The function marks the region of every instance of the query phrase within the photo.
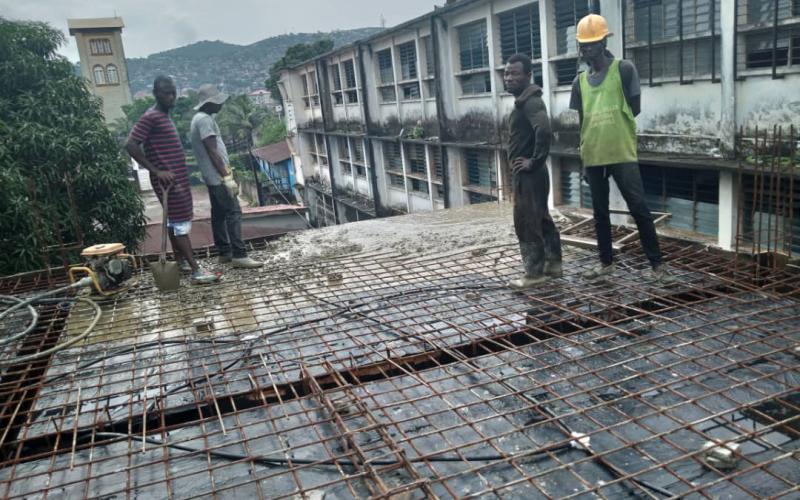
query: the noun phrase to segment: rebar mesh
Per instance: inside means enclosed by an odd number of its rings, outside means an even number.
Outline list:
[[[39,496],[145,496],[185,498],[230,495],[281,499],[323,491],[327,498],[576,497],[592,494],[605,498],[686,496],[787,497],[799,495],[800,377],[797,348],[800,338],[797,278],[790,270],[761,269],[756,280],[749,264],[732,265],[731,258],[683,241],[664,241],[664,254],[681,282],[666,289],[649,283],[649,267],[638,249],[624,252],[618,260],[618,271],[609,282],[588,284],[578,275],[597,261],[591,250],[565,249],[566,275],[528,293],[514,293],[504,285],[520,268],[517,248],[503,245],[423,256],[357,255],[300,262],[253,271],[231,271],[221,285],[158,294],[145,271],[131,291],[102,303],[104,315],[94,334],[78,347],[61,352],[44,364],[9,367],[2,377],[0,496],[12,498]],[[87,307],[66,303],[43,312],[39,330],[25,342],[44,344],[75,335],[92,315]],[[738,443],[731,469],[710,464],[703,446]],[[29,292],[35,286],[7,279],[0,286]]]

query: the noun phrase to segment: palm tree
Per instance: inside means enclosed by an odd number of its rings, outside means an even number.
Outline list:
[[[245,141],[251,166],[254,176],[258,197],[259,207],[265,204],[257,166],[253,158],[252,151],[255,133],[267,117],[267,112],[263,109],[255,106],[246,95],[236,95],[227,100],[219,116],[219,123],[223,136],[227,136],[234,141]]]

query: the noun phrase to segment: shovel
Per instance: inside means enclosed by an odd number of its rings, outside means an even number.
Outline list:
[[[168,196],[171,186],[164,189],[163,206],[162,239],[160,256],[158,262],[151,263],[150,267],[157,287],[162,292],[172,291],[178,289],[180,284],[180,270],[177,262],[167,262],[166,258],[167,226]]]

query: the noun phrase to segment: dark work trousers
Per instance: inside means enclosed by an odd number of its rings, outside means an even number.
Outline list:
[[[609,203],[609,175],[613,177],[620,191],[637,226],[642,247],[652,266],[661,262],[661,254],[653,217],[646,204],[639,165],[635,163],[624,163],[611,165],[585,168],[585,173],[590,186],[600,260],[603,265],[608,265],[612,263],[612,242]]]
[[[550,189],[550,180],[548,170],[544,165],[532,172],[524,171],[513,175],[514,195],[514,208],[513,213],[515,230],[520,243],[529,243],[535,245],[535,251],[534,260],[543,264],[542,256],[547,262],[560,262],[562,258],[560,236],[557,228],[548,210],[548,197]]]
[[[224,185],[210,186],[208,188],[211,205],[211,221],[214,242],[221,256],[231,256],[235,258],[243,258],[247,256],[246,248],[241,238],[241,210],[237,197],[232,197]]]

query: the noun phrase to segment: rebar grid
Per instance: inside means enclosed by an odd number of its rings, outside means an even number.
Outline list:
[[[0,495],[11,498],[34,495],[202,497],[233,494],[284,499],[322,489],[331,497],[568,497],[591,493],[606,498],[633,495],[659,498],[672,495],[773,497],[798,493],[800,470],[796,452],[800,430],[800,377],[795,349],[800,339],[796,278],[788,271],[771,270],[769,281],[747,279],[746,267],[696,245],[666,240],[665,255],[683,282],[678,287],[660,288],[647,282],[648,266],[636,247],[621,255],[613,282],[587,284],[577,276],[596,261],[589,250],[566,249],[567,275],[527,294],[511,293],[504,283],[520,269],[516,248],[504,246],[454,251],[433,256],[355,255],[248,272],[230,271],[222,285],[158,295],[146,273],[134,289],[103,304],[104,319],[88,342],[55,356],[40,379],[25,378],[31,367],[12,367],[3,374],[0,396],[18,395],[1,408],[0,418],[12,423],[1,440]],[[707,441],[740,443],[736,468],[719,471],[705,461],[702,445]],[[75,334],[91,314],[76,304],[69,312],[64,335]]]

